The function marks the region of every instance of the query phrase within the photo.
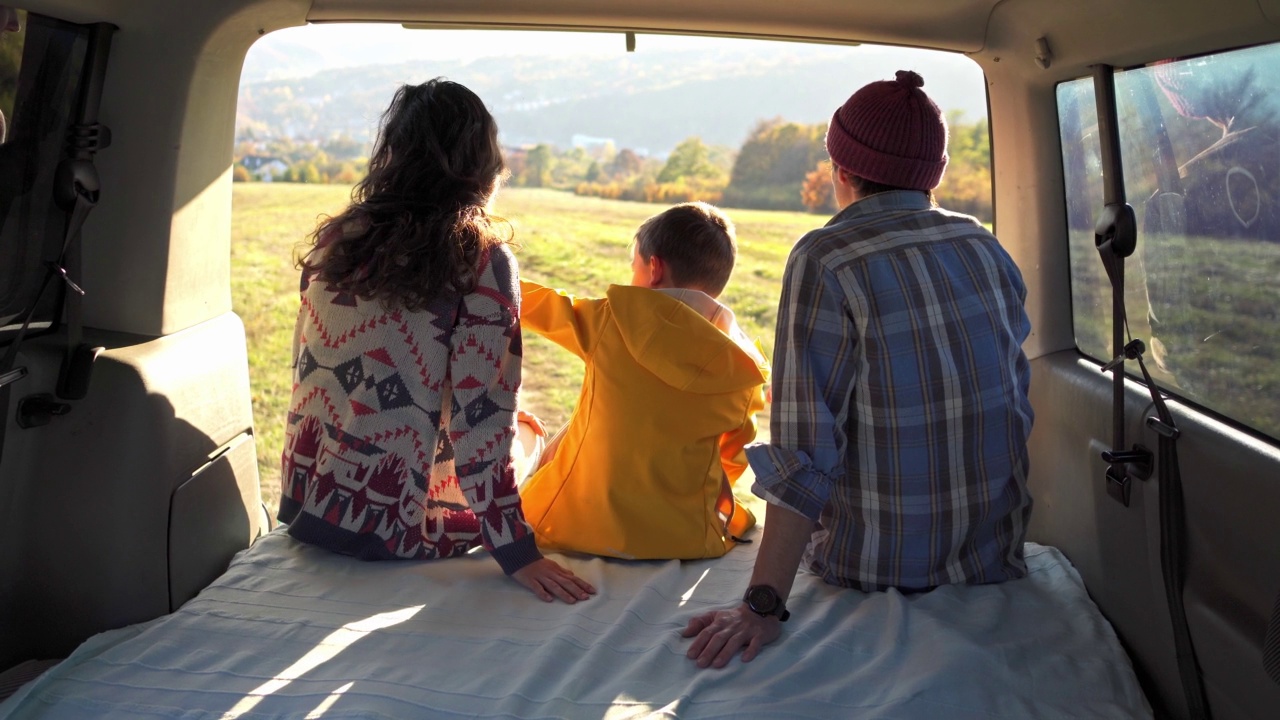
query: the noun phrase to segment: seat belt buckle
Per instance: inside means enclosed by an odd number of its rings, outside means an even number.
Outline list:
[[[1108,495],[1126,507],[1130,505],[1132,479],[1146,480],[1150,477],[1153,469],[1154,456],[1151,450],[1137,443],[1131,450],[1125,451],[1110,450],[1101,453],[1102,459],[1109,464],[1106,473],[1106,487]]]
[[[1129,507],[1131,495],[1131,481],[1123,466],[1114,465],[1107,467],[1106,476],[1106,491],[1111,498],[1119,502],[1125,507]]]

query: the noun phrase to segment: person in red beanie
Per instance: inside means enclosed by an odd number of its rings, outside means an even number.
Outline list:
[[[825,144],[833,162],[834,194],[841,209],[825,226],[805,234],[792,249],[784,273],[774,349],[770,443],[747,447],[747,458],[757,478],[752,490],[768,502],[763,537],[750,584],[738,606],[693,616],[681,634],[695,639],[686,655],[701,667],[724,667],[740,650],[745,663],[780,636],[788,596],[801,563],[825,582],[864,591],[925,592],[942,585],[993,583],[1025,576],[1023,545],[1032,502],[1027,490],[1027,442],[1034,416],[1028,398],[1030,367],[1021,347],[1029,332],[1021,272],[994,236],[973,218],[939,209],[931,196],[947,166],[947,126],[939,107],[922,91],[923,79],[912,71],[899,71],[894,80],[869,83],[855,93],[832,117]]]

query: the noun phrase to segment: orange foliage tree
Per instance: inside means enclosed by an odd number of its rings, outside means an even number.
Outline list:
[[[824,160],[817,163],[815,169],[807,173],[801,187],[801,201],[810,212],[818,213],[835,211],[834,191],[832,185],[832,166],[830,160]]]

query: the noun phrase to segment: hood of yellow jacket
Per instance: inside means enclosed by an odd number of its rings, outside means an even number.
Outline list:
[[[683,391],[704,394],[731,392],[763,384],[766,380],[767,364],[754,347],[739,345],[749,342],[740,330],[736,341],[687,304],[663,292],[642,287],[613,285],[607,291],[610,308],[627,350],[639,364],[669,385]]]

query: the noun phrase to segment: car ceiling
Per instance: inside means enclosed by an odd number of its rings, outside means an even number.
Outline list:
[[[427,27],[602,30],[720,35],[844,43],[869,42],[923,47],[969,53],[990,73],[994,62],[1016,63],[1012,71],[1035,83],[1049,84],[1088,73],[1088,65],[1100,62],[1121,66],[1275,40],[1280,34],[1280,0],[1070,0],[686,0],[357,0],[204,0],[196,5],[176,4],[169,0],[27,0],[16,5],[75,22],[111,21],[127,32],[131,26],[147,28],[233,17],[245,22],[260,22],[261,32],[304,22],[391,22]],[[1048,73],[1036,61],[1036,40],[1046,37],[1056,61]]]
[[[517,0],[493,0],[485,3],[472,0],[377,0],[368,3],[349,0],[315,0],[307,17],[314,22],[381,20],[421,23],[436,27],[464,26],[530,29],[563,28],[633,30],[641,32],[695,32],[734,36],[788,38],[835,42],[868,41],[918,45],[974,53],[982,48],[990,11],[1003,0],[905,0],[851,2],[847,0],[791,0],[787,2],[739,0],[648,0],[644,2],[601,2],[597,0],[545,0],[535,3]]]

